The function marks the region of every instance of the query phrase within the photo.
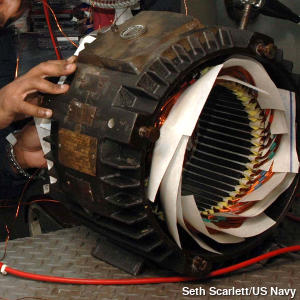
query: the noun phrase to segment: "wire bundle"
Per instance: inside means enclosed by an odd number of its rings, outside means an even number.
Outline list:
[[[265,212],[292,183],[298,170],[299,165],[295,143],[295,99],[290,91],[279,90],[260,63],[244,58],[232,58],[221,64],[201,71],[184,82],[162,107],[156,125],[160,130],[161,136],[154,146],[148,189],[148,199],[154,203],[158,190],[161,205],[169,231],[179,247],[182,247],[178,224],[190,235],[199,246],[211,252],[220,253],[215,242],[211,248],[210,240],[222,244],[242,243],[247,238],[256,236],[266,231],[276,224],[277,218],[269,217]]]
[[[270,128],[273,118],[273,110],[262,110],[257,102],[257,94],[248,88],[237,83],[225,81],[219,81],[212,91],[203,110],[194,134],[194,146],[192,152],[183,170],[183,194],[193,193],[198,207],[202,214],[204,221],[227,227],[225,223],[226,217],[215,217],[215,212],[240,214],[254,205],[256,201],[239,203],[240,198],[258,188],[273,176],[272,166],[268,172],[258,169],[261,165],[273,158],[280,144],[280,135],[271,135]],[[244,221],[241,217],[235,226]]]

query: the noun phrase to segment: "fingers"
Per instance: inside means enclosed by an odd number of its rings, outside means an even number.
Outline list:
[[[72,56],[67,59],[63,60],[50,60],[48,61],[49,63],[60,64],[63,62],[65,62],[69,64],[74,63],[77,61],[78,57],[76,56]]]
[[[32,104],[24,101],[20,102],[19,102],[17,107],[16,108],[16,113],[21,113],[35,117],[44,118],[51,118],[52,114],[52,110],[43,108]]]
[[[34,77],[43,77],[41,78],[50,77],[56,77],[68,75],[74,72],[76,69],[75,59],[72,57],[68,60],[54,61],[50,61],[44,62],[32,69],[26,74],[23,76],[26,78],[33,76]]]
[[[28,123],[22,130],[19,134],[19,136],[17,137],[19,145],[23,150],[30,151],[37,151],[41,149],[41,146],[37,130],[34,124],[29,125]]]
[[[33,89],[35,89],[39,91],[40,92],[50,94],[59,94],[66,93],[69,89],[69,85],[65,84],[54,84],[47,80],[36,80],[33,85]]]
[[[41,97],[36,92],[35,96],[34,94],[28,95],[31,96],[26,98],[26,102],[30,103],[37,106],[41,105]],[[25,113],[16,113],[14,121],[17,121],[25,119],[31,117],[28,115],[23,114]]]
[[[78,57],[76,56],[73,56],[69,57],[66,61],[69,63],[75,63],[77,61]]]
[[[35,77],[31,79],[33,80],[28,80],[24,79],[20,84],[22,84],[22,88],[23,88],[22,94],[24,98],[25,99],[28,95],[37,91],[44,93],[51,94],[60,94],[65,93],[69,90],[69,85],[65,84],[55,84],[45,79],[42,79],[38,77]]]
[[[47,77],[53,77],[68,76],[76,70],[76,64],[75,64],[77,57],[73,56],[66,60],[58,61],[50,61],[42,63],[32,69],[26,74],[20,77],[1,89],[0,98],[0,128],[5,128],[17,117],[21,117],[21,114],[25,115],[43,118],[50,118],[52,115],[52,111],[38,106],[36,100],[30,99],[28,103],[26,100],[27,96],[33,93],[38,92],[49,94],[61,94],[65,93],[69,90],[69,86],[65,84],[61,85],[52,83],[45,79]]]

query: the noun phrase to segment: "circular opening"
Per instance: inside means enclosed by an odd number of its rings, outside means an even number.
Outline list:
[[[214,85],[198,120],[192,135],[188,139],[183,160],[181,162],[183,166],[181,176],[181,197],[193,196],[195,202],[194,209],[198,210],[206,229],[206,232],[199,230],[200,226],[195,226],[195,222],[188,220],[184,214],[181,222],[176,215],[177,221],[171,225],[169,208],[167,202],[171,199],[163,192],[178,188],[174,181],[174,175],[170,182],[171,188],[162,187],[165,177],[161,183],[157,198],[157,204],[165,214],[164,220],[170,234],[176,242],[176,234],[174,235],[178,227],[177,242],[179,237],[184,242],[191,240],[185,231],[188,231],[194,235],[194,240],[200,239],[216,250],[232,249],[236,243],[240,245],[246,240],[238,235],[236,239],[222,244],[221,235],[226,235],[226,230],[238,230],[245,222],[251,218],[242,214],[256,205],[259,201],[239,201],[271,179],[275,174],[272,170],[272,164],[266,169],[261,167],[273,159],[279,147],[281,140],[281,135],[272,134],[270,128],[274,118],[274,111],[270,109],[261,109],[257,99],[258,95],[257,91],[235,82],[227,82],[223,80],[217,80]],[[208,70],[203,71],[191,72],[191,73],[173,89],[173,93],[168,98],[161,107],[159,114],[156,119],[155,126],[161,130],[171,114],[173,108],[178,101],[183,101],[181,97],[188,88],[192,88],[193,84]],[[255,81],[247,70],[237,66],[222,70],[220,75],[230,76],[255,86]],[[245,235],[246,239],[254,238],[268,231],[269,227],[258,233]],[[164,143],[171,148],[170,134]],[[155,153],[155,149],[149,156],[153,159]],[[277,215],[273,220],[277,221],[281,214]],[[280,196],[280,192],[274,199],[273,203]],[[260,213],[265,213],[270,204]],[[165,173],[171,172],[168,168]],[[174,200],[174,206],[178,205]],[[187,210],[186,205],[183,211]]]

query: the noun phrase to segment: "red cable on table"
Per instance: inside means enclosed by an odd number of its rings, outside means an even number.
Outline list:
[[[69,278],[50,276],[30,273],[17,270],[5,265],[4,263],[0,262],[0,272],[4,275],[8,274],[27,279],[38,281],[48,282],[69,284],[88,285],[125,285],[146,284],[169,283],[179,282],[194,281],[199,280],[202,278],[190,277],[168,277],[146,278],[120,279],[91,279]],[[278,249],[245,261],[234,265],[217,270],[213,271],[208,274],[206,278],[214,277],[226,274],[246,267],[254,264],[260,261],[286,253],[300,251],[300,245],[294,246]]]

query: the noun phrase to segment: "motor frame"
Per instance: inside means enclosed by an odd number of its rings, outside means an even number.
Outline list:
[[[162,220],[158,204],[152,205],[146,198],[147,177],[149,173],[149,160],[155,141],[158,137],[154,129],[160,109],[181,84],[195,72],[208,66],[217,65],[233,55],[241,55],[253,58],[262,63],[273,80],[278,87],[298,92],[289,69],[289,64],[282,60],[282,52],[275,50],[271,55],[258,51],[258,46],[275,45],[270,37],[257,33],[219,26],[205,27],[197,20],[191,17],[167,12],[142,12],[119,27],[119,31],[102,34],[79,55],[77,72],[66,80],[70,85],[69,92],[61,96],[46,96],[43,103],[54,111],[50,136],[44,139],[52,147],[46,158],[55,164],[47,173],[53,180],[44,181],[41,185],[49,184],[50,190],[48,196],[61,201],[86,224],[107,237],[115,244],[164,268],[183,274],[202,277],[215,267],[230,263],[248,255],[253,248],[271,234],[275,227],[238,245],[222,245],[223,255],[213,254],[197,248],[188,237],[184,243],[189,247],[180,249],[169,235],[166,225]],[[281,221],[291,204],[298,180],[298,175],[290,186],[265,213],[276,220],[276,225]],[[120,33],[136,25],[142,25],[146,29],[140,36],[122,40]]]

